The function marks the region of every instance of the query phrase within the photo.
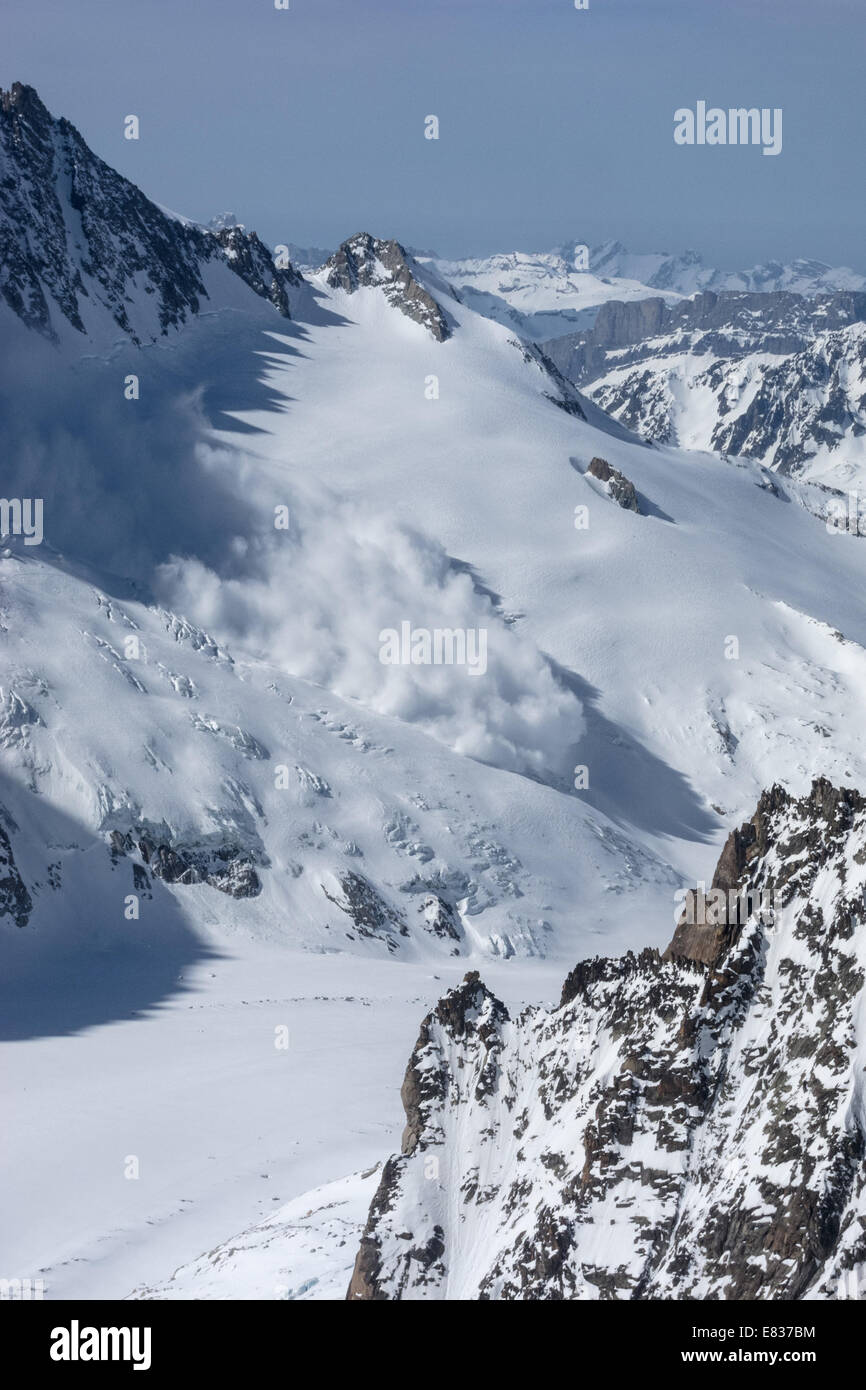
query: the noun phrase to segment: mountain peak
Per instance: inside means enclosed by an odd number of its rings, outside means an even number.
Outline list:
[[[220,262],[284,315],[289,316],[288,288],[301,282],[292,267],[276,268],[258,238],[236,227],[215,233],[166,214],[136,187],[97,157],[69,121],[53,118],[32,87],[16,82],[9,91],[0,93],[0,230],[5,248],[0,273],[0,298],[27,327],[56,342],[70,328],[87,337],[115,335],[118,328],[136,343],[159,338],[197,314],[220,277],[211,270]]]
[[[43,116],[50,120],[50,114],[38,95],[36,89],[30,85],[19,82],[14,82],[8,91],[0,88],[0,109],[4,112],[17,112],[24,115],[36,115]]]
[[[29,148],[31,158],[37,161],[46,159],[49,152],[54,120],[34,87],[16,81],[8,91],[0,90],[0,133],[5,128],[9,133],[12,142],[20,149]]]
[[[437,341],[442,342],[451,336],[451,328],[444,309],[421,281],[423,273],[415,258],[396,240],[383,240],[363,231],[345,240],[328,260],[323,268],[328,286],[352,293],[363,287],[381,287],[389,302],[407,317],[429,330]]]

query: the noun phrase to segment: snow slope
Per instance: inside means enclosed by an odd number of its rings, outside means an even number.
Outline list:
[[[220,386],[189,462],[208,502],[207,531],[178,530],[167,553],[145,508],[137,534],[119,498],[110,527],[85,527],[70,510],[47,511],[45,547],[13,541],[3,562],[4,804],[13,859],[34,905],[27,927],[5,929],[6,1008],[13,1062],[5,1069],[15,1138],[4,1159],[9,1258],[60,1294],[104,1295],[162,1288],[170,1274],[257,1220],[256,1194],[273,1168],[281,1202],[375,1163],[396,1140],[399,1074],[418,1018],[441,988],[429,975],[507,956],[501,987],[517,1006],[551,993],[550,977],[592,950],[664,943],[683,876],[703,874],[724,829],[776,775],[803,784],[818,769],[862,782],[863,548],[768,491],[762,471],[641,446],[554,404],[558,383],[502,329],[449,300],[454,333],[441,344],[375,289],[331,290],[317,284],[319,320],[274,333],[263,320],[214,315],[184,344],[139,353],[143,381],[220,367],[226,336],[241,374],[244,353],[263,382],[254,409],[224,411],[232,396]],[[381,627],[454,621],[453,601],[464,622],[489,627],[492,665],[485,676],[380,666]],[[502,744],[460,746],[461,731],[497,732],[496,691],[538,691],[547,657],[558,678]],[[273,1090],[274,1033],[297,995],[310,1055],[288,1089]],[[637,485],[643,514],[623,511],[576,467],[600,452]],[[239,898],[207,881],[181,882],[187,864],[204,877],[252,863],[261,891]],[[47,1138],[63,1077],[62,1114],[91,1116],[67,1132],[62,1183]],[[115,356],[76,372],[76,390],[117,377],[128,363]],[[124,586],[107,570],[125,548],[140,577]],[[149,1180],[125,1181],[123,1161],[147,1153]],[[280,1286],[304,1283],[307,1255],[281,1269]],[[99,491],[98,461],[85,451],[77,476]],[[27,1193],[51,1189],[38,1224],[27,1213]],[[273,508],[287,504],[293,520],[288,536],[273,529]],[[379,1005],[326,1005],[322,998],[363,994]],[[357,1070],[344,1064],[351,1053],[366,1079],[345,1121]],[[140,920],[123,916],[139,873]],[[349,872],[362,875],[373,896],[348,894]],[[153,874],[153,847],[182,856]],[[574,791],[569,774],[586,764],[590,787]],[[127,445],[107,454],[135,476]],[[589,529],[575,530],[575,506],[589,506]],[[195,1116],[189,1139],[178,1139],[180,1116]],[[131,837],[112,858],[110,831]],[[740,657],[727,660],[724,639],[734,634]],[[509,762],[518,747],[531,759],[520,771]]]
[[[717,825],[710,806],[740,818],[764,787],[782,772],[806,785],[816,771],[859,776],[863,749],[850,710],[859,706],[859,677],[849,678],[838,652],[847,651],[856,666],[866,641],[861,576],[866,557],[856,537],[829,533],[818,520],[792,505],[761,468],[663,448],[650,449],[550,405],[541,370],[501,328],[452,301],[444,301],[457,327],[443,344],[397,314],[375,288],[333,292],[329,302],[345,323],[310,328],[303,355],[272,360],[265,374],[269,390],[286,398],[285,413],[242,412],[238,419],[260,431],[247,445],[272,496],[289,482],[313,474],[340,496],[404,525],[432,528],[447,553],[471,567],[486,589],[496,593],[514,628],[553,660],[564,682],[582,696],[587,728],[578,762],[589,763],[588,801],[640,828],[658,850],[672,836],[683,841],[677,852],[694,865],[692,846]],[[620,510],[583,470],[600,454],[636,485],[644,515]],[[327,411],[330,431],[323,440],[317,424]],[[212,624],[221,616],[216,605],[201,617]],[[437,398],[425,395],[430,376],[436,377]]]
[[[343,1299],[351,1276],[355,1255],[381,1168],[378,1164],[371,1169],[327,1185],[311,1194],[305,1194],[284,1206],[249,1231],[243,1231],[189,1265],[177,1269],[165,1283],[152,1288],[145,1286],[134,1289],[131,1298],[166,1299],[209,1298],[302,1301]]]
[[[162,927],[170,940],[187,925],[220,921],[228,930],[323,951],[347,949],[377,958],[487,954],[570,954],[575,947],[574,903],[601,902],[629,864],[628,892],[670,895],[679,878],[668,864],[619,831],[572,792],[467,758],[409,722],[374,711],[255,657],[236,658],[204,631],[162,607],[113,596],[61,568],[10,553],[0,564],[3,588],[2,807],[12,866],[28,898],[5,954],[39,972],[47,950],[66,959],[118,937],[144,947]],[[129,893],[138,916],[123,917]],[[85,885],[90,910],[81,916]]]

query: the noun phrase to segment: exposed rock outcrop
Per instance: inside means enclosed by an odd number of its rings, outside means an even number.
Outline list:
[[[326,279],[329,286],[353,293],[361,287],[377,287],[382,289],[388,301],[415,322],[428,329],[436,340],[442,342],[451,336],[451,330],[445,311],[420,280],[421,268],[409,252],[395,240],[382,240],[362,232],[344,242],[325,264]]]
[[[618,470],[614,468],[603,458],[593,457],[586,472],[605,484],[609,495],[621,508],[640,513],[640,508],[636,491],[633,484]]]
[[[256,868],[256,860],[252,854],[238,845],[226,844],[207,846],[182,844],[171,837],[158,836],[150,828],[138,827],[126,832],[115,830],[109,833],[110,852],[114,860],[126,856],[136,857],[141,863],[133,863],[136,891],[147,888],[147,872],[168,884],[187,885],[205,883],[235,898],[255,898],[261,891],[261,883]]]
[[[7,919],[19,928],[27,926],[33,907],[32,898],[16,864],[10,838],[0,820],[0,920]]]
[[[818,780],[799,801],[777,785],[763,795],[751,820],[730,835],[712,881],[723,893],[773,891],[772,922],[760,912],[703,936],[678,929],[668,951],[581,962],[569,976],[556,1011],[531,1007],[515,1020],[473,973],[425,1018],[403,1085],[407,1122],[401,1153],[387,1163],[369,1217],[348,1297],[366,1299],[790,1299],[835,1297],[841,1279],[866,1265],[866,1033],[866,803],[859,793]]]
[[[369,880],[356,871],[347,871],[339,880],[339,891],[331,892],[323,883],[322,891],[332,903],[348,916],[360,936],[384,941],[390,951],[397,950],[398,937],[408,937],[408,930],[404,917],[392,908]]]

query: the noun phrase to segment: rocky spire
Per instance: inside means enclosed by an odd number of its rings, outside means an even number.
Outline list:
[[[363,287],[380,287],[388,301],[408,317],[428,329],[437,341],[442,342],[452,334],[444,309],[420,281],[421,268],[404,247],[394,240],[384,241],[362,232],[344,241],[324,266],[328,285],[353,293]]]

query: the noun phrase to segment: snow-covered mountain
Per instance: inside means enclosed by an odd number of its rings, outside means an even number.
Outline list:
[[[347,240],[326,262],[323,271],[328,287],[351,294],[362,287],[382,289],[386,299],[409,318],[429,331],[438,343],[450,337],[451,329],[446,312],[420,280],[418,262],[395,240],[384,241],[367,234],[359,234]],[[440,292],[448,293],[448,286],[438,281],[434,287]]]
[[[724,270],[705,266],[699,253],[692,250],[677,254],[657,253],[646,255],[633,255],[618,242],[612,241],[595,248],[590,252],[590,266],[597,273],[613,278],[636,279],[657,290],[670,290],[688,296],[707,290],[764,293],[790,292],[807,296],[840,290],[866,290],[866,278],[847,267],[834,267],[814,258],[799,258],[788,264],[773,260],[745,270]]]
[[[670,304],[705,290],[763,293],[789,292],[807,296],[838,291],[866,290],[866,278],[845,267],[835,268],[816,260],[798,260],[788,265],[773,261],[746,271],[724,271],[704,266],[698,252],[631,254],[616,240],[589,247],[577,241],[546,253],[507,252],[480,258],[452,259],[433,258],[440,275],[453,284],[466,304],[533,340],[554,338],[591,327],[601,305],[613,300],[630,303],[660,295]]]
[[[681,879],[666,862],[623,834],[574,795],[460,755],[409,721],[384,717],[270,661],[232,654],[205,631],[130,588],[122,600],[55,556],[33,562],[22,547],[1,559],[3,680],[0,702],[3,790],[0,799],[0,917],[26,932],[5,949],[24,971],[39,973],[47,953],[87,961],[123,921],[126,952],[184,940],[182,925],[217,920],[266,942],[290,936],[292,945],[316,951],[347,950],[380,958],[559,954],[572,935],[572,902],[603,898],[630,862],[629,896],[645,905],[670,896]],[[524,661],[530,651],[500,623],[486,598],[474,599],[469,582],[443,568],[439,577],[451,604],[460,596]],[[493,688],[460,672],[468,705],[449,709],[458,734],[468,740],[473,718],[492,755],[496,712],[472,708],[475,687]],[[581,738],[580,704],[548,677],[548,695],[564,746]],[[537,667],[538,686],[526,688],[527,716],[543,716],[544,671]],[[521,720],[519,696],[509,715],[515,735]],[[519,672],[503,668],[502,678],[514,683]]]
[[[781,362],[748,363],[743,377],[734,369],[719,368],[716,376],[729,376],[729,393],[719,400],[720,420],[713,433],[712,446],[726,453],[761,460],[775,470],[838,488],[862,488],[866,475],[866,323],[859,322],[851,327],[819,334],[813,342]]]
[[[740,358],[760,353],[778,357],[796,353],[811,344],[819,335],[861,323],[866,319],[866,293],[843,291],[807,297],[787,292],[762,293],[705,291],[669,306],[661,296],[635,302],[612,300],[601,307],[591,330],[550,340],[546,350],[571,379],[591,383],[615,369],[638,365],[657,357],[690,351],[696,358]]]
[[[675,442],[688,449],[709,449],[757,460],[774,470],[837,490],[862,487],[864,480],[866,417],[866,327],[860,322],[848,328],[822,333],[795,353],[779,355],[762,351],[718,359],[690,346],[684,351],[668,351],[665,344],[640,366],[614,367],[587,388],[597,403],[646,439]]]
[[[609,413],[647,440],[751,458],[778,472],[839,489],[858,484],[863,477],[864,395],[863,349],[866,294],[840,291],[807,298],[785,292],[769,294],[704,292],[670,307],[660,298],[603,305],[591,330],[557,338],[543,345],[547,355]]]
[[[255,1229],[248,1247],[270,1261],[271,1225],[257,1195],[276,1174],[284,1223],[296,1223],[299,1193],[319,1212],[348,1173],[352,1231],[371,1166],[394,1146],[399,1075],[421,1013],[473,964],[518,1013],[582,957],[664,946],[671,903],[767,787],[782,779],[800,795],[816,776],[866,787],[866,550],[854,536],[831,533],[759,464],[647,445],[585,396],[544,350],[474,308],[439,267],[384,235],[354,234],[308,276],[273,266],[270,253],[230,217],[211,231],[162,210],[92,155],[68,123],[51,118],[30,88],[15,87],[3,103],[5,292],[1,303],[0,442],[5,463],[0,589],[0,1020],[12,1040],[1,1084],[17,1120],[0,1175],[10,1268],[43,1273],[52,1296],[168,1289],[173,1269],[216,1290],[219,1272],[199,1253],[224,1249],[231,1232]],[[68,1125],[61,1173],[50,1137],[59,1113],[91,1119]],[[317,1287],[333,1289],[345,1275],[346,1249],[328,1273],[316,1262]],[[130,1186],[121,1171],[124,1155],[142,1155],[142,1181]],[[18,526],[25,504],[40,505],[39,537]],[[320,1226],[297,1240],[305,1269]],[[306,1285],[280,1262],[281,1288]],[[293,1045],[279,1053],[273,1030],[286,1027]],[[41,1193],[38,1222],[22,1188]]]
[[[243,301],[235,277],[270,301],[283,316],[290,316],[290,293],[300,279],[290,265],[279,270],[256,235],[231,225],[212,232],[166,213],[92,153],[76,129],[64,118],[54,120],[31,86],[15,83],[8,92],[0,92],[0,299],[25,325],[55,339],[74,333],[109,342],[121,332],[136,342],[152,341],[177,328],[201,310]]]
[[[402,1085],[406,1120],[401,1155],[388,1160],[371,1206],[348,1295],[352,1299],[791,1299],[835,1297],[851,1272],[866,1269],[866,1122],[864,1000],[866,977],[866,800],[819,779],[800,801],[777,786],[761,798],[752,820],[730,835],[708,893],[694,891],[668,950],[583,961],[567,977],[558,1010],[528,1009],[515,1018],[473,972],[425,1018]]]

